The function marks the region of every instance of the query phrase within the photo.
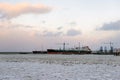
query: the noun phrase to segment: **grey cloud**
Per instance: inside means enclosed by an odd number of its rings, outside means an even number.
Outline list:
[[[55,33],[48,31],[47,31],[42,35],[45,36],[51,37],[54,36],[59,36],[63,33],[61,32],[55,32]]]
[[[113,30],[115,31],[120,30],[120,19],[119,21],[108,23],[103,25],[101,28],[97,29],[98,30],[104,30],[108,31]]]
[[[4,28],[6,29],[10,28],[8,29],[13,28],[11,29],[16,28],[23,28],[21,27],[26,28],[33,28],[33,26],[26,25],[18,24],[14,24],[9,21],[2,21],[4,22],[0,22],[0,28]]]
[[[43,24],[47,23],[45,22],[47,21],[42,21]]]
[[[59,36],[63,33],[61,32],[55,32],[44,30],[46,31],[40,32],[42,31],[35,31],[35,35],[39,37],[41,36],[48,37],[52,37]]]
[[[1,12],[0,13],[0,19],[3,19],[7,16]]]
[[[10,27],[11,28],[17,28],[21,27],[26,28],[33,28],[33,26],[25,25],[17,24]]]
[[[73,26],[77,25],[77,23],[75,22],[70,22],[69,24]]]
[[[58,36],[62,35],[62,32],[58,32],[54,35]]]
[[[61,26],[56,29],[59,30],[60,30],[64,27]]]
[[[67,35],[70,36],[76,36],[80,34],[81,34],[81,32],[77,30],[73,29],[71,29],[67,31]]]

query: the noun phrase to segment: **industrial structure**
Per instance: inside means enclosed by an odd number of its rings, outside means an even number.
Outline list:
[[[57,45],[62,45],[63,48],[56,49],[52,49],[51,47],[51,49],[47,49],[47,51],[34,51],[31,53],[36,54],[92,54],[105,55],[113,55],[117,56],[120,55],[120,48],[113,48],[113,43],[112,42],[108,43],[103,43],[108,45],[110,46],[108,47],[105,46],[107,45],[104,46],[101,46],[99,50],[95,51],[93,51],[88,47],[90,46],[86,46],[80,47],[80,41],[78,47],[71,48],[67,49],[66,46],[66,45],[70,45],[69,44],[64,42],[65,43],[60,43]],[[107,49],[108,48],[109,48],[109,50]]]
[[[88,46],[84,46],[86,47],[82,47],[80,48],[78,47],[67,50],[63,49],[64,50],[58,49],[47,49],[47,54],[91,54],[92,51],[91,50]]]
[[[47,51],[33,51],[33,54],[91,54],[92,52],[92,51],[88,46],[80,47],[81,46],[69,49],[66,49],[65,47],[65,43],[63,43],[63,49],[47,49]]]

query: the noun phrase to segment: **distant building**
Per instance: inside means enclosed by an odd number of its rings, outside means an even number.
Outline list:
[[[120,48],[115,48],[113,52],[114,52],[114,55],[117,55],[115,56],[120,55]]]

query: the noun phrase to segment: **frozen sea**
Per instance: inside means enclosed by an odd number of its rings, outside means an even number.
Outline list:
[[[0,80],[120,80],[120,56],[106,55],[51,55],[43,54],[45,55],[37,54],[13,54],[5,55],[1,54],[0,57]]]

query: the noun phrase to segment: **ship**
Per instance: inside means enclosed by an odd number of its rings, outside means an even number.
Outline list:
[[[78,47],[74,48],[65,50],[63,49],[64,50],[58,49],[47,49],[47,54],[91,54],[92,51],[91,50],[88,46],[85,46],[80,48]]]

